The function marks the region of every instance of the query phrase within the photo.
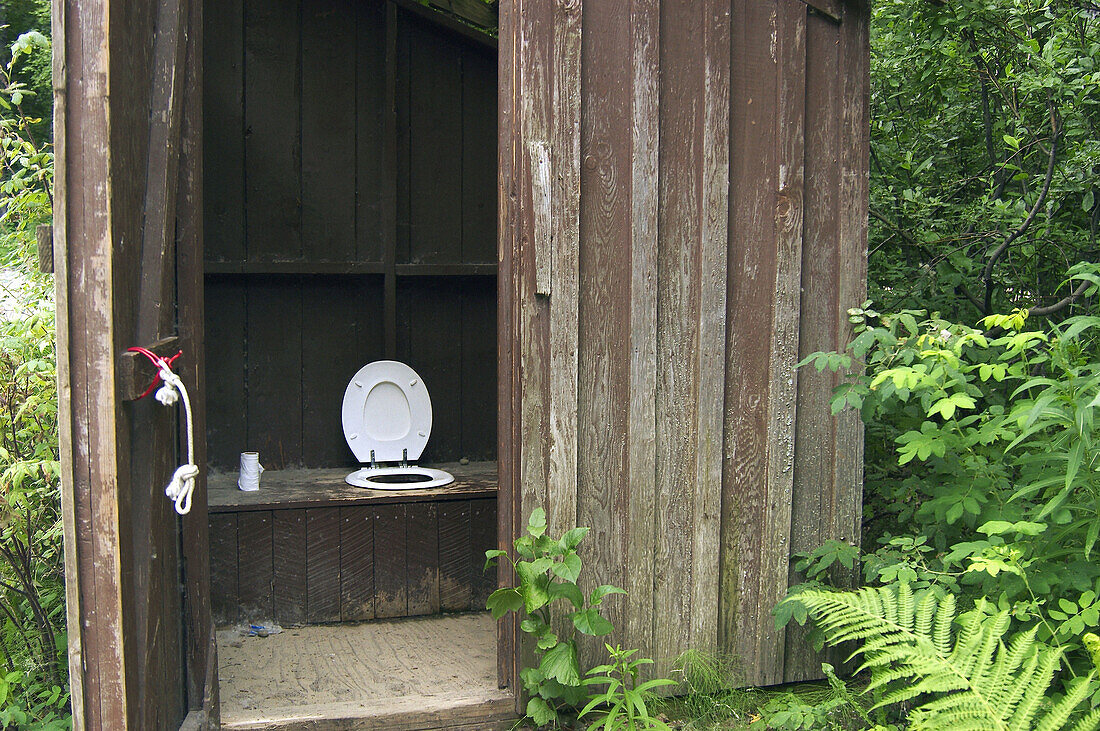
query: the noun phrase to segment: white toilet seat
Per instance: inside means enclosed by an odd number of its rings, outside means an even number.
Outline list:
[[[406,467],[388,467],[364,468],[350,474],[344,479],[348,484],[359,487],[382,490],[400,490],[423,489],[439,487],[452,483],[454,478],[450,473],[436,469],[410,465]],[[415,481],[386,482],[385,478],[393,478],[394,476],[409,477],[421,477],[425,479]]]
[[[410,366],[396,361],[375,361],[361,368],[348,383],[342,405],[342,423],[346,441],[359,462],[370,466],[346,476],[345,480],[349,485],[388,490],[410,490],[437,487],[448,484],[455,479],[448,472],[412,465],[421,455],[429,439],[432,423],[431,401],[425,384]],[[402,466],[383,466],[382,463],[401,463]],[[402,480],[395,476],[405,476],[408,480]]]

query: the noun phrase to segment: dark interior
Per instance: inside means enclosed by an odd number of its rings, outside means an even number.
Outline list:
[[[496,50],[404,9],[380,1],[230,0],[206,4],[204,118],[207,402],[209,459],[213,467],[234,469],[240,451],[257,450],[266,468],[353,466],[356,462],[343,437],[339,410],[347,381],[362,365],[385,357],[404,361],[417,371],[427,384],[433,403],[433,429],[421,463],[496,458]]]

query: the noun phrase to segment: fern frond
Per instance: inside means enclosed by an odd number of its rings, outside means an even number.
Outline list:
[[[957,619],[955,597],[950,594],[939,596],[930,589],[913,592],[907,584],[848,591],[807,590],[788,600],[802,603],[830,644],[855,641],[858,645],[852,656],[862,659],[860,669],[872,672],[868,691],[883,690],[878,707],[907,701],[922,700],[910,714],[911,731],[975,729],[982,731],[1054,731],[1065,726],[1073,712],[1087,696],[1088,681],[1076,683],[1061,701],[1043,710],[1047,691],[1061,663],[1062,651],[1037,642],[1035,629],[1008,638],[1011,620],[1006,610],[990,614],[984,599],[970,612]],[[1100,711],[1081,719],[1073,731],[1098,731]]]

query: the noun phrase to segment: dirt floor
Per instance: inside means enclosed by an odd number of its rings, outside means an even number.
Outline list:
[[[497,687],[496,626],[488,613],[471,613],[334,625],[318,625],[284,629],[281,633],[265,637],[243,636],[239,628],[217,631],[222,728],[246,729],[303,728],[426,728],[456,716],[473,719],[507,716],[512,707],[512,696]]]

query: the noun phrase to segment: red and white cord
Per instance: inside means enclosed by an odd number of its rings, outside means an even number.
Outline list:
[[[173,501],[176,512],[180,515],[186,515],[190,511],[195,481],[200,469],[194,462],[194,441],[192,412],[187,390],[179,376],[172,371],[171,364],[181,355],[182,351],[169,359],[162,358],[146,348],[134,347],[127,350],[143,354],[158,370],[158,377],[142,395],[142,398],[149,394],[157,384],[157,379],[163,383],[156,392],[156,400],[166,406],[174,405],[182,397],[185,413],[188,461],[177,469],[165,489],[166,496]]]

